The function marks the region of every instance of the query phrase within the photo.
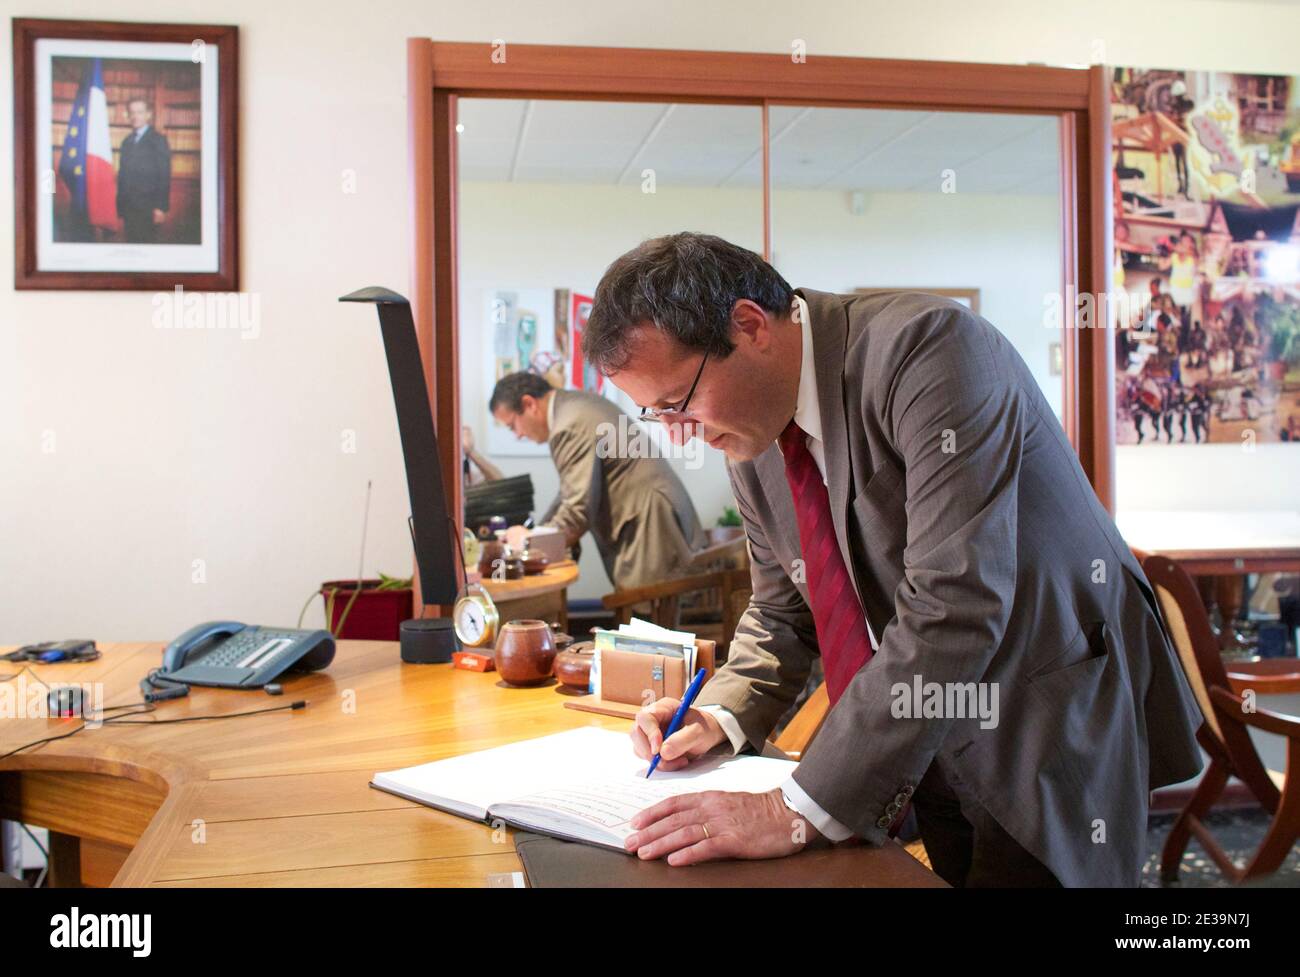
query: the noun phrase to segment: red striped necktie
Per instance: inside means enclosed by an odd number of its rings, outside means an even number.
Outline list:
[[[786,462],[786,474],[793,496],[810,601],[830,704],[834,705],[859,669],[868,662],[875,650],[865,616],[836,539],[827,489],[817,465],[806,444],[804,431],[792,419],[778,439]]]

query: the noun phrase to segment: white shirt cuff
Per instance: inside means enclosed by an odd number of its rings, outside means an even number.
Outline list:
[[[786,803],[812,824],[824,837],[833,842],[840,842],[852,837],[853,831],[835,819],[820,807],[792,777],[780,786]],[[725,707],[716,704],[698,706],[701,712],[707,712],[715,717],[731,742],[733,753],[739,753],[748,742],[733,713]]]
[[[715,717],[732,745],[733,755],[738,753],[747,745],[748,740],[733,713],[725,707],[717,704],[710,704],[697,707],[702,712],[706,712]]]
[[[839,842],[846,840],[853,835],[853,831],[836,820],[819,806],[798,784],[791,776],[780,786],[788,805],[792,807],[830,841]]]

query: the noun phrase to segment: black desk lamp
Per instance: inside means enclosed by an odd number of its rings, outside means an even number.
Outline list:
[[[396,408],[412,515],[410,525],[419,574],[421,604],[453,604],[458,595],[457,555],[453,547],[460,547],[460,538],[453,540],[451,530],[455,525],[449,518],[434,427],[409,300],[387,288],[371,286],[341,297],[338,301],[376,304]],[[414,663],[450,663],[452,653],[461,649],[450,618],[416,618],[401,623],[401,660]]]

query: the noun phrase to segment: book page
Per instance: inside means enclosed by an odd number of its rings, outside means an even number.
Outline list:
[[[535,792],[556,785],[588,779],[618,776],[640,761],[636,760],[627,735],[594,727],[581,728],[411,767],[375,774],[372,784],[435,806],[448,807],[482,818],[493,803],[520,794]]]

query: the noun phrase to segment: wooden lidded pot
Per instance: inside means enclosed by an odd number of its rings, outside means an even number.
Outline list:
[[[555,636],[545,621],[530,619],[508,621],[502,628],[495,649],[495,662],[498,673],[507,684],[518,686],[532,686],[542,684],[551,677],[557,650]]]

